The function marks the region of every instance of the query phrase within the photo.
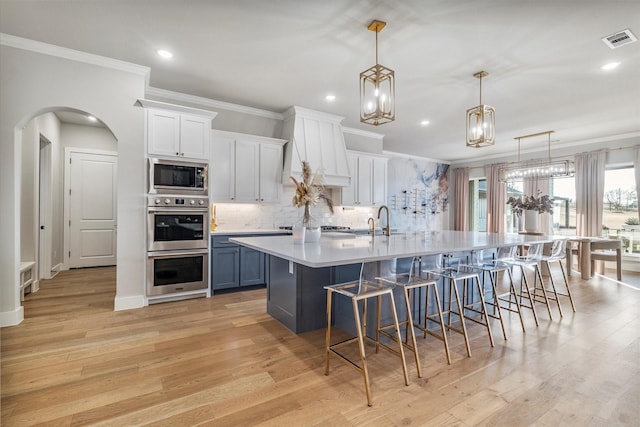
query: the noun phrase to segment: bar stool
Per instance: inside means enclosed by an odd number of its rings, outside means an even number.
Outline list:
[[[484,294],[477,272],[461,265],[455,268],[445,269],[439,272],[431,272],[449,280],[449,314],[457,314],[461,320],[469,320],[482,325],[486,327],[489,340],[491,347],[495,346],[492,333],[488,318],[488,313],[486,309]],[[452,288],[457,299],[459,299],[459,293],[457,287],[460,281],[462,284],[462,300],[465,302],[457,313],[452,310],[451,294]],[[477,301],[472,297],[471,302],[467,302],[467,288],[469,283],[475,283],[479,297]],[[469,312],[480,314],[479,319],[466,313]],[[464,334],[466,335],[466,328],[462,322]],[[469,346],[468,336],[466,336],[466,344]],[[461,304],[458,300],[458,308]],[[467,352],[470,354],[470,347]]]
[[[360,276],[359,280],[340,284],[325,286],[327,293],[327,324],[325,354],[325,375],[329,375],[329,361],[331,353],[335,355],[342,361],[362,373],[364,380],[368,406],[372,406],[371,391],[364,344],[365,339],[375,343],[377,352],[380,346],[380,320],[381,298],[384,294],[388,296],[398,345],[398,352],[385,345],[383,347],[400,357],[403,370],[405,385],[409,385],[406,362],[393,294],[394,285],[380,280],[364,280],[365,265],[363,261],[360,270]],[[357,335],[353,337],[334,344],[331,343],[331,308],[334,293],[340,294],[350,298],[352,302],[354,318]],[[367,300],[371,298],[376,298],[377,302],[376,325],[376,337],[372,338],[367,335],[366,327],[367,311]],[[358,343],[360,358],[360,365],[346,357],[338,351],[339,348],[354,342]],[[360,317],[359,301],[362,301],[363,316]]]
[[[421,275],[422,257],[413,257],[408,266],[405,259],[400,259],[396,260],[396,269],[393,277],[380,277],[381,280],[391,283],[400,288],[402,288],[406,311],[406,316],[404,321],[399,321],[400,325],[405,327],[405,335],[404,344],[409,350],[413,352],[416,359],[416,364],[418,372],[418,378],[422,376],[414,328],[416,328],[423,332],[425,337],[427,333],[435,336],[443,341],[448,364],[450,364],[450,356],[439,297],[437,289],[437,281],[432,279],[426,278]],[[417,310],[420,313],[423,309],[426,315],[428,306],[429,289],[433,289],[437,306],[438,316],[438,320],[441,330],[441,335],[436,335],[427,329],[426,320],[424,327],[414,321],[412,312]],[[396,339],[391,334],[387,334],[386,330],[392,328],[393,325],[379,327],[381,332],[391,339]],[[421,298],[416,298],[416,294],[421,293],[424,288],[425,294],[424,306],[421,306]],[[409,335],[412,339],[409,345]]]
[[[552,291],[556,300],[557,300],[558,296],[568,297],[573,311],[574,312],[576,311],[565,270],[562,264],[562,259],[566,260],[566,254],[567,240],[563,239],[559,240],[555,240],[552,246],[550,255],[541,257],[540,260],[546,264],[552,286]],[[567,293],[561,293],[557,291],[554,281],[550,266],[551,262],[557,262],[559,263]],[[560,314],[562,318],[562,312],[559,301],[557,301]]]
[[[545,304],[548,313],[551,320],[553,319],[550,306],[549,300],[546,289],[544,285],[538,287],[537,282],[544,283],[538,263],[541,261],[543,243],[533,243],[528,246],[527,254],[513,257],[515,258],[502,260],[511,267],[520,267],[521,276],[520,285],[520,301],[521,307],[531,308],[537,326],[539,325],[535,308],[535,302],[541,303]],[[533,268],[534,272],[534,290],[532,291],[529,285],[526,273],[524,268]],[[529,301],[529,305],[522,304],[523,297]],[[541,295],[536,292],[541,289]],[[526,296],[523,295],[523,290],[526,294]]]
[[[490,258],[484,259],[484,250],[477,250],[471,251],[470,264],[461,264],[458,268],[474,271],[482,272],[482,287],[485,292],[485,305],[491,306],[493,313],[488,313],[489,316],[500,321],[502,331],[504,339],[507,340],[507,337],[503,321],[502,310],[514,312],[518,314],[523,332],[525,332],[525,328],[520,306],[509,266],[502,262],[501,259],[505,259],[512,258],[515,254],[517,247],[516,245],[509,247],[502,247],[497,249],[496,259]],[[508,298],[503,295],[498,294],[496,282],[498,277],[498,273],[507,271],[509,279],[509,289]],[[491,297],[487,297],[485,279],[487,273],[489,276],[491,287]],[[501,301],[509,303],[508,305],[500,304]],[[515,303],[516,308],[511,307]]]

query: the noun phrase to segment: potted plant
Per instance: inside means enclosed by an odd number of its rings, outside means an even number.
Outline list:
[[[538,226],[538,214],[548,213],[553,214],[553,199],[548,195],[542,195],[542,191],[538,190],[537,195],[528,196],[510,197],[506,203],[512,207],[512,210],[516,215],[521,216],[523,211],[525,212],[525,230],[529,232],[537,232]]]
[[[640,221],[635,217],[630,217],[625,220],[623,225],[621,226],[625,229],[630,230],[640,229]]]

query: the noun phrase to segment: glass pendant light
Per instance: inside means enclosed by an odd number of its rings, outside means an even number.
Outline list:
[[[360,108],[360,121],[377,126],[395,120],[395,80],[394,71],[378,63],[378,34],[386,25],[386,23],[378,20],[373,20],[367,29],[376,33],[376,44],[375,46],[376,64],[368,69],[360,73],[360,93],[361,97]]]
[[[485,71],[481,71],[472,75],[480,80],[480,105],[467,110],[466,121],[466,145],[469,147],[479,148],[480,147],[495,145],[495,109],[490,106],[482,104],[482,78],[489,74]]]

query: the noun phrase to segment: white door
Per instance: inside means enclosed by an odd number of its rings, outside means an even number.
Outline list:
[[[113,155],[76,152],[71,152],[69,164],[69,182],[70,186],[66,193],[69,203],[68,225],[69,229],[69,243],[67,256],[69,268],[116,265],[116,200],[117,156]]]

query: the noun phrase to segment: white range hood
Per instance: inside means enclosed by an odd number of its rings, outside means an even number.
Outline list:
[[[302,175],[302,161],[305,160],[309,162],[313,172],[322,171],[324,175],[324,184],[329,187],[342,187],[351,185],[351,177],[341,122],[344,118],[337,116],[308,109],[297,106],[293,106],[284,113],[284,121],[282,138],[288,140],[285,148],[283,178],[285,184],[292,183],[289,177],[293,176],[297,179]]]

